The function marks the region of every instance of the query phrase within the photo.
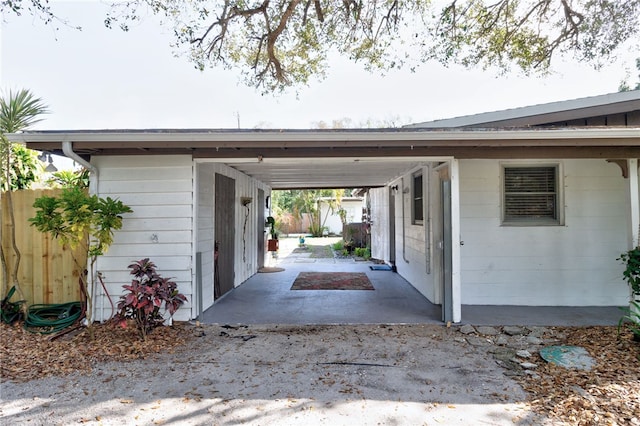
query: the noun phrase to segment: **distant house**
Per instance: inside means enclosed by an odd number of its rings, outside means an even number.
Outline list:
[[[330,203],[333,199],[325,197],[318,198],[318,204],[320,211],[321,222],[326,228],[326,233],[333,235],[342,235],[343,229],[343,223],[338,210],[343,209],[345,213],[345,223],[361,222],[363,212],[362,210],[365,206],[363,197],[344,197],[340,199],[340,203],[338,209],[331,210]]]
[[[270,215],[271,189],[330,188],[369,188],[367,204],[371,222],[372,257],[394,264],[398,272],[431,302],[443,305],[444,320],[462,321],[462,304],[490,305],[617,306],[626,304],[629,296],[616,257],[637,243],[640,218],[638,163],[640,156],[640,90],[425,123],[399,129],[309,130],[238,130],[192,129],[77,131],[30,131],[10,136],[12,140],[25,142],[29,148],[67,155],[91,168],[91,193],[118,198],[132,207],[106,256],[100,258],[97,265],[113,298],[128,279],[127,265],[134,259],[151,257],[165,276],[175,277],[181,292],[189,296],[189,304],[179,310],[176,320],[193,319],[214,303],[214,245],[220,247],[217,266],[223,293],[245,282],[267,260],[265,218]],[[107,317],[111,306],[103,293],[95,299],[96,319]]]

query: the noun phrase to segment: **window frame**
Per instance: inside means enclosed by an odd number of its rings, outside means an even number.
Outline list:
[[[424,173],[422,169],[411,174],[412,179],[411,182],[411,223],[414,225],[423,226],[424,222],[424,213],[425,209],[424,202]],[[416,178],[420,178],[420,194],[416,193]],[[418,202],[420,203],[420,209],[421,217],[419,218],[416,217]]]
[[[518,227],[527,226],[564,226],[564,191],[562,163],[558,162],[538,162],[517,163],[505,162],[500,164],[501,218],[501,225]],[[555,192],[553,193],[555,197],[555,218],[545,218],[535,217],[515,219],[507,217],[506,211],[507,199],[507,190],[506,185],[507,169],[530,169],[553,168],[555,172]]]

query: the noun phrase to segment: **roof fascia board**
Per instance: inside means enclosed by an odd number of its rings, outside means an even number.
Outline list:
[[[412,124],[405,127],[410,128],[424,128],[465,127],[477,125],[487,125],[494,123],[508,122],[514,120],[529,120],[538,117],[563,115],[561,118],[553,118],[553,121],[566,121],[587,115],[599,116],[635,110],[640,108],[640,91],[629,91],[577,99],[529,106],[444,119]],[[538,124],[544,120],[537,119],[529,124]]]
[[[134,142],[167,143],[177,142],[184,146],[188,146],[190,142],[201,142],[231,144],[257,142],[261,143],[270,142],[284,146],[302,146],[312,143],[336,144],[346,146],[359,142],[376,143],[382,146],[399,142],[424,141],[428,142],[441,141],[456,141],[559,140],[583,140],[640,138],[640,128],[611,128],[588,128],[539,129],[517,129],[499,130],[495,129],[479,130],[414,130],[325,132],[305,131],[261,132],[146,132],[142,131],[122,132],[28,132],[8,134],[9,139],[16,142],[38,143],[77,142],[85,143],[92,142],[104,143],[106,147],[110,143]]]

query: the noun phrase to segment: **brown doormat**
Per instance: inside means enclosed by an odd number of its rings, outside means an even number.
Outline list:
[[[375,290],[365,273],[331,272],[300,272],[290,290]]]
[[[278,267],[263,267],[258,270],[258,273],[268,273],[281,272],[285,270],[284,268]]]

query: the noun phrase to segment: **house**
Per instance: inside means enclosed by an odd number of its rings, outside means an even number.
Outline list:
[[[360,197],[341,197],[338,208],[331,208],[331,202],[337,200],[327,197],[319,197],[318,204],[320,212],[320,217],[322,225],[326,227],[326,233],[333,235],[342,235],[343,229],[343,221],[338,210],[341,209],[344,211],[344,223],[362,222],[364,203],[364,198]]]
[[[398,272],[431,302],[443,305],[443,321],[460,322],[462,304],[556,306],[624,306],[629,296],[616,257],[637,243],[640,218],[638,163],[640,156],[640,90],[434,122],[398,129],[313,130],[144,130],[30,131],[9,136],[35,150],[64,154],[92,169],[90,192],[120,199],[132,208],[108,253],[97,264],[112,298],[129,279],[126,267],[133,259],[151,257],[163,275],[173,277],[190,302],[176,314],[177,321],[195,318],[214,303],[213,276],[219,275],[223,294],[247,280],[265,263],[265,218],[269,215],[271,189],[370,187],[367,203],[371,223],[372,257],[394,264]],[[96,319],[108,317],[110,306],[106,295],[95,298]],[[219,243],[219,258],[214,265],[214,246]]]

